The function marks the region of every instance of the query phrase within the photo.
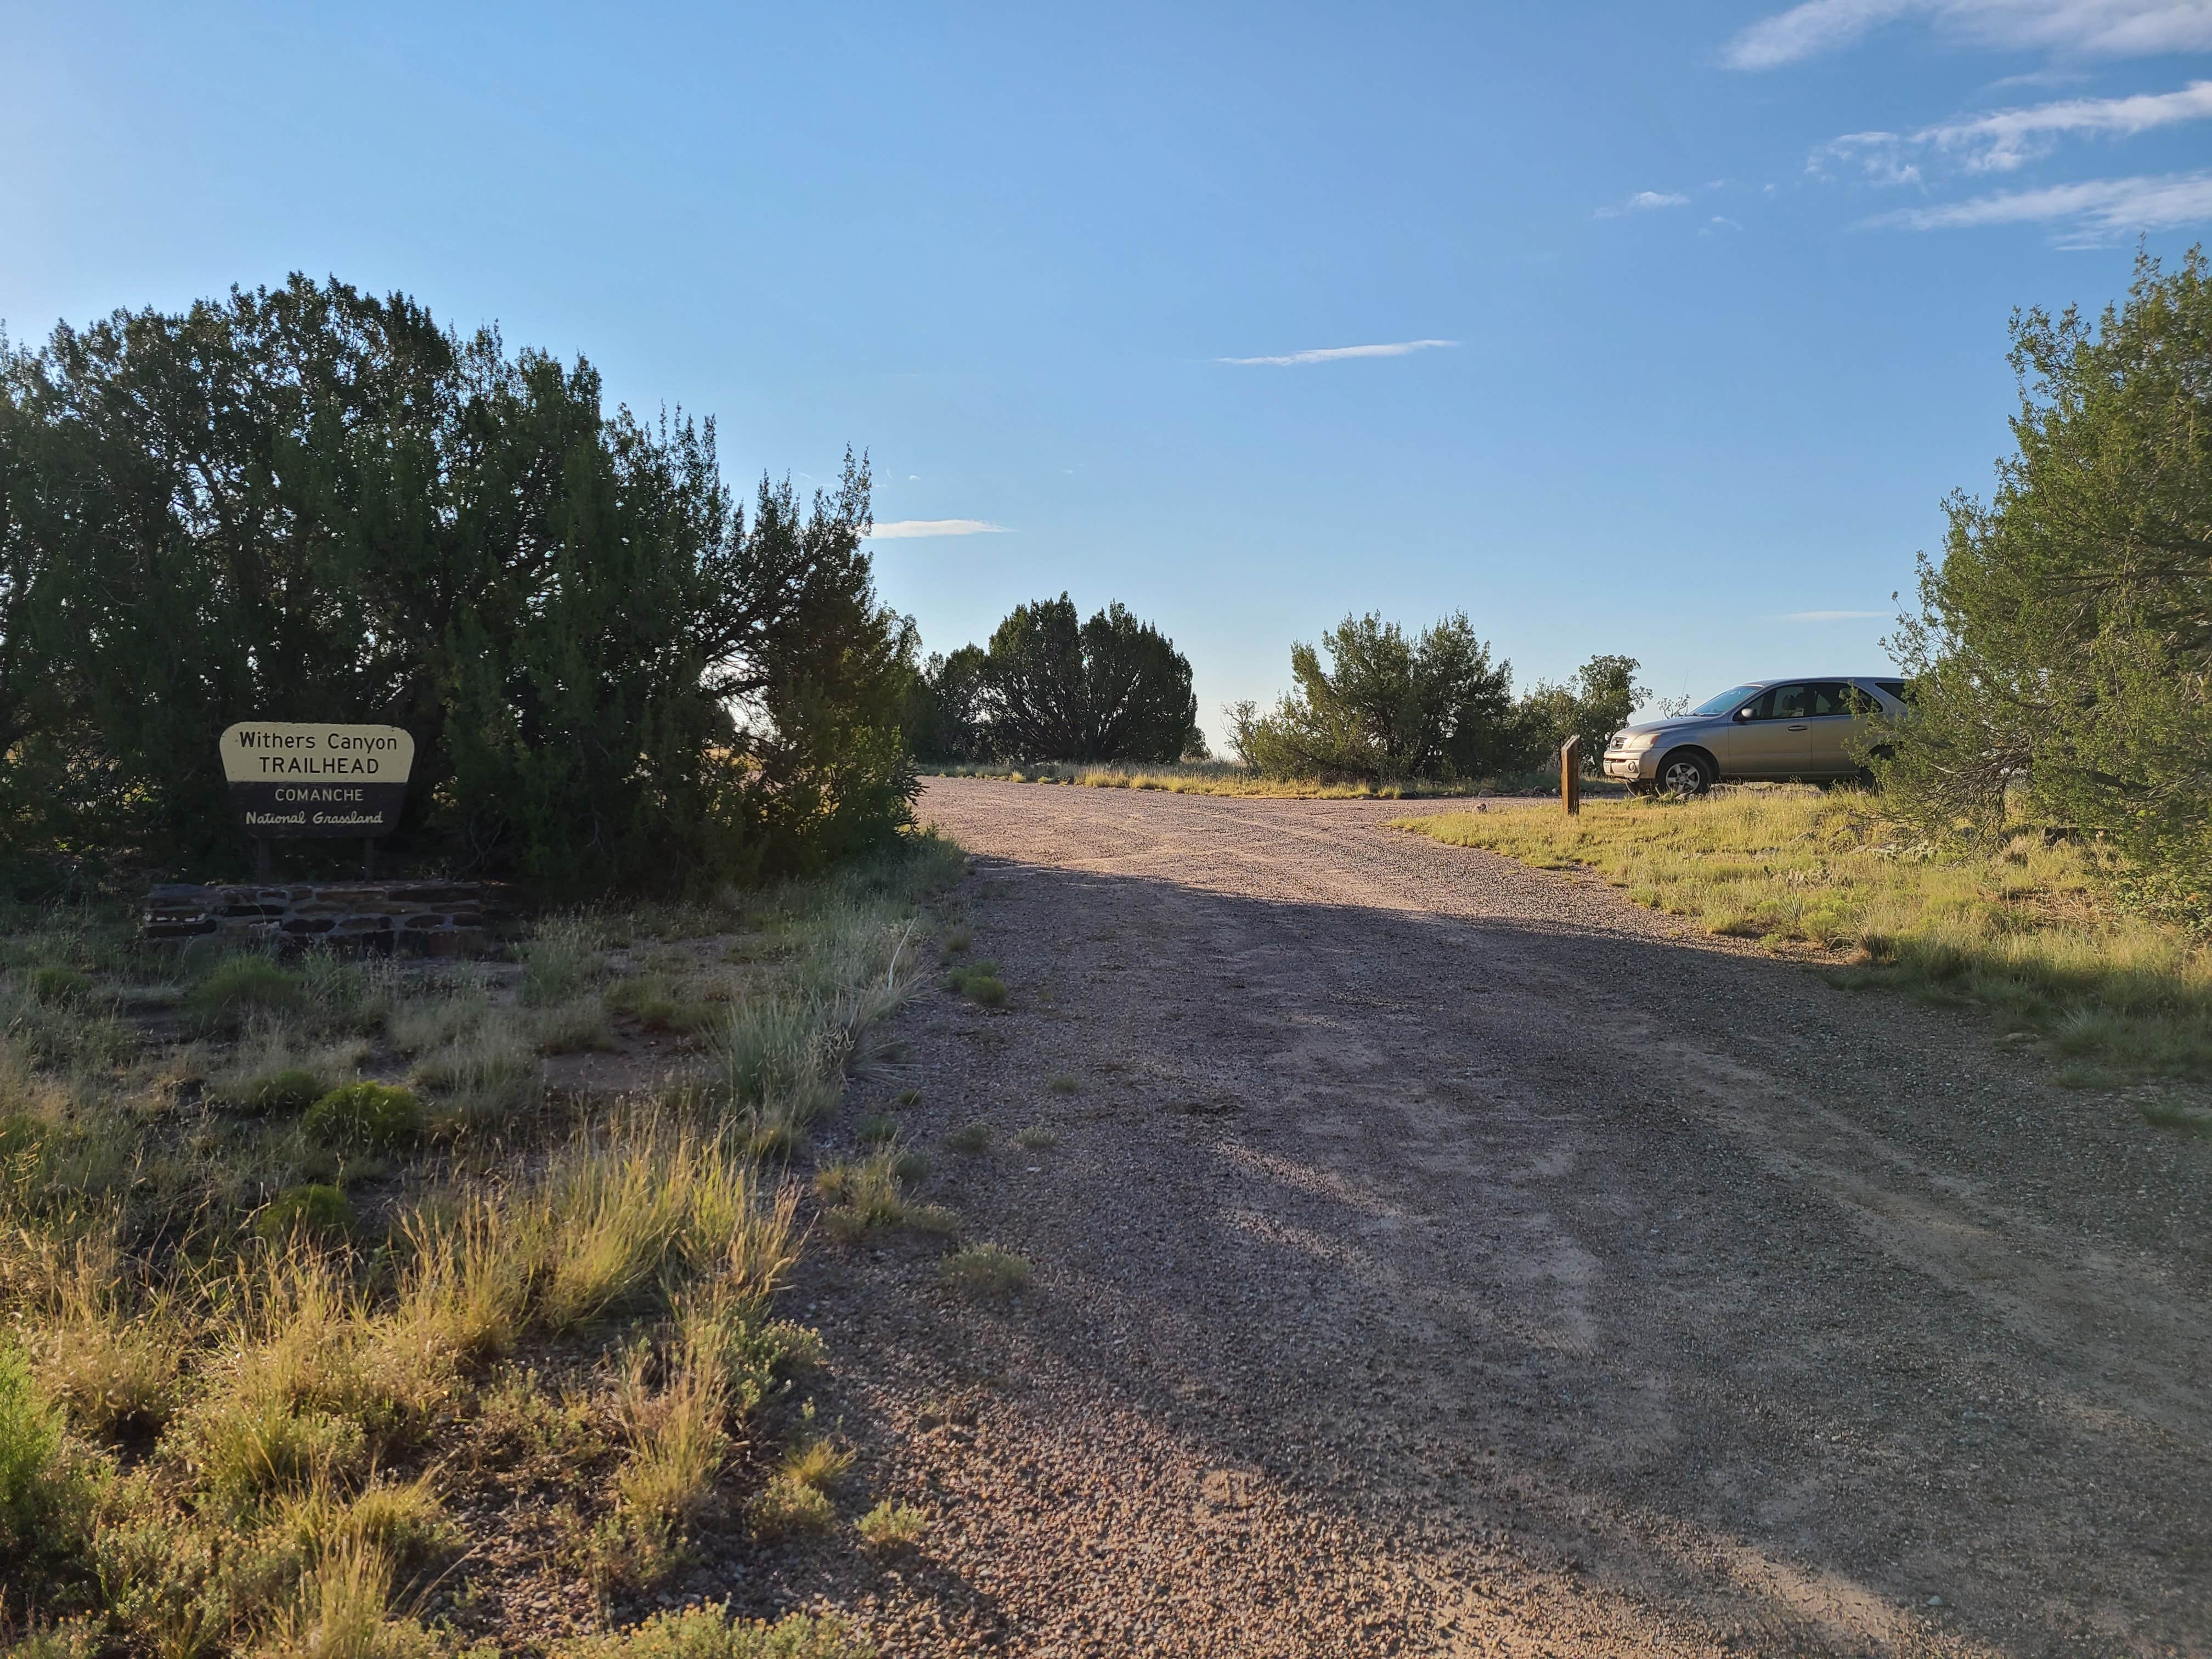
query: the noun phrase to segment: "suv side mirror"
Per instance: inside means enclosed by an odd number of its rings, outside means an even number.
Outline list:
[[[1735,723],[1742,723],[1751,719],[1753,712],[1753,706],[1747,706],[1735,711],[1731,718]]]

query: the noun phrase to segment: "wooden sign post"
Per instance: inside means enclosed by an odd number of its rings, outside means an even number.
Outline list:
[[[279,839],[359,838],[363,843],[364,876],[373,878],[374,842],[397,827],[416,750],[411,735],[395,726],[245,721],[225,729],[219,742],[225,775],[245,832],[256,842],[257,877],[266,879],[269,841]]]
[[[1578,815],[1580,805],[1580,736],[1576,734],[1566,738],[1560,751],[1560,792],[1564,809],[1569,815]]]

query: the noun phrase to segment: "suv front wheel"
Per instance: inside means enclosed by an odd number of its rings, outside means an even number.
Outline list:
[[[1711,763],[1696,750],[1682,750],[1669,754],[1662,759],[1657,775],[1657,785],[1663,793],[1695,796],[1705,794],[1716,781],[1716,771]]]

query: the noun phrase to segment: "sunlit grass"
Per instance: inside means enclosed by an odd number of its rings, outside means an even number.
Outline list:
[[[1980,1004],[2049,1037],[2065,1054],[2127,1073],[2184,1075],[2212,1071],[2212,945],[2185,931],[2122,909],[2095,848],[2024,828],[1988,851],[1963,853],[1927,846],[1881,815],[1878,797],[1802,790],[1735,791],[1693,802],[1588,802],[1578,817],[1534,810],[1407,817],[1395,825],[1450,844],[1496,852],[1540,868],[1593,870],[1640,904],[1698,921],[1708,933],[1833,954],[1838,983],[1896,986],[1929,997]]]

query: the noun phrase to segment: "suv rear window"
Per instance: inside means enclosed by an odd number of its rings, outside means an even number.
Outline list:
[[[1876,687],[1884,693],[1900,702],[1910,705],[1916,700],[1910,691],[1906,681],[1893,679],[1882,679],[1873,682]]]

